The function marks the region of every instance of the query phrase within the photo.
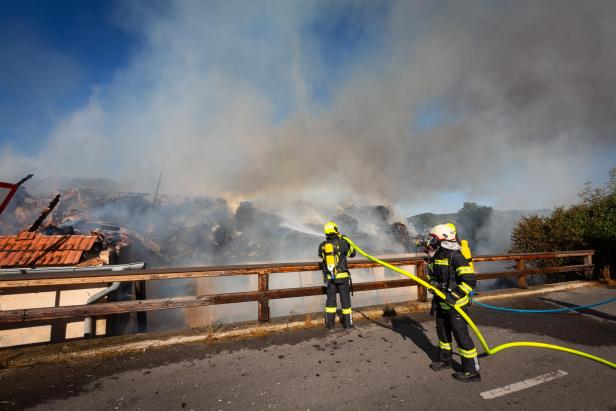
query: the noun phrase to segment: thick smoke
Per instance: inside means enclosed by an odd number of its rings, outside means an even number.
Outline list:
[[[75,194],[78,211],[90,210],[86,220],[121,224],[173,256],[161,259],[160,265],[217,264],[264,260],[315,259],[316,239],[310,236],[326,220],[334,218],[344,232],[359,236],[365,249],[403,252],[401,241],[385,231],[394,221],[405,221],[392,210],[366,206],[373,204],[397,205],[411,211],[414,204],[433,204],[437,199],[457,197],[456,203],[439,208],[455,211],[464,199],[489,203],[496,208],[543,208],[572,201],[583,180],[604,175],[616,155],[616,25],[616,3],[608,0],[425,1],[259,2],[164,0],[117,3],[115,20],[138,39],[129,63],[106,84],[93,85],[88,103],[59,120],[37,153],[23,154],[17,145],[0,147],[0,174],[12,182],[32,171],[39,177],[109,178],[119,183],[124,193],[92,204]],[[493,214],[477,234],[478,253],[504,250],[515,216]],[[178,290],[161,290],[171,295],[245,290],[249,279],[223,282],[178,283]],[[147,195],[128,196],[127,191],[151,193],[162,170],[164,201],[153,205]],[[272,277],[273,286],[319,285],[320,274],[303,273],[293,285]],[[18,215],[9,232],[32,218]],[[363,280],[389,275],[373,269]],[[404,227],[394,226],[393,235],[405,237]],[[194,311],[199,322],[206,309]],[[315,311],[305,305],[295,311]],[[61,205],[56,212],[71,214]],[[192,196],[180,200],[170,194]]]
[[[88,104],[58,122],[39,154],[26,158],[7,146],[0,153],[0,171],[6,176],[22,173],[34,165],[38,174],[112,178],[136,190],[151,190],[161,169],[165,174],[166,192],[193,195],[223,196],[234,206],[247,199],[289,212],[298,201],[333,208],[341,204],[407,204],[452,190],[468,198],[489,198],[500,208],[538,208],[569,201],[575,194],[570,186],[605,171],[611,164],[596,164],[615,151],[616,74],[615,5],[613,1],[447,1],[430,4],[424,1],[331,3],[327,2],[207,2],[185,1],[118,3],[116,20],[139,39],[129,66],[117,73],[111,83],[94,87]],[[321,34],[342,18],[356,40],[331,52],[325,44],[336,40]]]

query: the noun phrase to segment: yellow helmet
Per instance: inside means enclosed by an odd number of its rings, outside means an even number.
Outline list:
[[[324,224],[324,226],[323,230],[324,234],[329,235],[334,234],[338,234],[339,232],[338,227],[334,222],[328,221],[328,222]]]

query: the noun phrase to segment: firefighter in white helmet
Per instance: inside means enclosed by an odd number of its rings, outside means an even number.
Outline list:
[[[472,263],[465,258],[462,252],[455,226],[449,223],[435,226],[430,233],[429,250],[430,257],[428,267],[428,275],[431,283],[441,290],[447,297],[444,301],[435,295],[433,303],[436,309],[436,323],[438,339],[438,360],[429,365],[432,370],[437,371],[452,367],[452,336],[455,338],[463,367],[463,371],[454,372],[453,377],[460,381],[469,382],[477,382],[481,380],[476,348],[468,330],[467,324],[453,306],[462,307],[466,312],[469,301],[469,296],[476,284]]]
[[[318,254],[322,260],[321,267],[323,272],[325,284],[327,288],[327,295],[325,311],[325,326],[329,331],[333,331],[337,309],[336,293],[340,295],[341,310],[343,319],[342,324],[345,329],[353,328],[352,319],[351,296],[351,279],[347,264],[347,257],[354,257],[357,251],[341,235],[336,224],[330,221],[324,225],[324,232],[326,239],[319,245]]]

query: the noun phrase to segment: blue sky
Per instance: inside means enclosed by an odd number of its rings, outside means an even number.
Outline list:
[[[94,90],[110,83],[116,74],[130,63],[131,55],[140,49],[142,39],[118,20],[121,10],[116,2],[108,0],[65,0],[51,1],[29,0],[5,0],[0,18],[0,55],[11,56],[0,61],[0,144],[9,143],[13,149],[29,155],[45,150],[45,143],[56,124],[64,117],[86,105]],[[374,60],[386,52],[385,40],[380,34],[385,30],[386,18],[389,8],[388,1],[373,1],[369,7],[356,6],[348,2],[333,3],[319,11],[300,28],[306,47],[315,46],[319,76],[306,73],[310,96],[322,109],[328,107],[340,83],[368,58]],[[275,87],[270,79],[261,86],[275,105],[275,122],[282,122],[292,113],[294,101],[287,90]],[[415,115],[418,129],[422,131],[435,127],[444,119],[438,102],[430,102],[415,113],[409,113],[409,122]],[[281,34],[270,24],[255,24],[252,28],[254,35],[272,39]],[[446,208],[451,208],[450,203],[462,203],[463,195],[457,191],[438,195],[438,201],[447,200]],[[430,207],[429,202],[418,207]]]
[[[0,75],[0,143],[10,141],[18,149],[27,152],[37,151],[37,147],[47,136],[51,128],[58,119],[80,106],[89,98],[94,86],[109,82],[115,71],[126,64],[136,40],[114,23],[113,2],[102,0],[64,0],[60,1],[4,0],[0,17]]]
[[[467,200],[505,208],[544,208],[573,201],[584,180],[604,181],[616,153],[613,127],[604,102],[611,102],[612,49],[578,50],[559,40],[572,32],[585,45],[604,44],[599,39],[612,25],[609,12],[581,10],[597,14],[597,30],[587,28],[577,3],[555,16],[546,4],[529,1],[475,2],[466,5],[456,1],[280,1],[262,2],[179,0],[133,1],[91,0],[24,1],[4,0],[0,18],[0,171],[6,179],[34,167],[41,176],[105,177],[124,181],[137,191],[154,185],[162,169],[178,194],[219,195],[276,202],[298,200],[320,202],[327,189],[341,196],[328,202],[388,202],[406,213],[455,211]],[[534,60],[514,58],[518,55],[533,56]]]
[[[334,3],[313,18],[304,29],[304,33],[309,40],[315,42],[318,48],[318,56],[321,62],[327,69],[327,76],[320,78],[312,84],[312,96],[321,103],[327,104],[335,87],[354,66],[362,64],[365,57],[377,58],[384,49],[383,38],[378,35],[383,31],[388,10],[388,2],[380,1],[374,1],[370,7],[349,7],[349,2]]]
[[[140,38],[117,21],[121,13],[119,3],[111,0],[65,0],[51,1],[29,0],[5,0],[0,15],[0,54],[13,57],[0,61],[0,142],[10,142],[18,150],[28,153],[40,150],[40,143],[46,139],[51,129],[58,120],[86,103],[94,88],[109,83],[115,74],[129,63],[131,55],[140,45]],[[328,75],[312,79],[308,73],[311,96],[322,105],[327,105],[336,86],[367,55],[373,56],[383,47],[377,34],[383,26],[388,2],[376,1],[369,7],[350,7],[348,2],[334,3],[305,24],[301,30],[307,41],[314,42],[318,48],[319,63]],[[288,114],[293,103],[287,93],[264,83],[263,87],[277,92],[270,96],[275,103],[277,120],[283,120]],[[264,37],[280,35],[272,27],[256,24],[254,34]]]

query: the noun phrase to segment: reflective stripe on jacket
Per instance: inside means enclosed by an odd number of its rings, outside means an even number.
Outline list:
[[[448,250],[440,246],[430,262],[428,275],[430,280],[435,283],[441,288],[453,293],[461,297],[456,304],[458,306],[466,305],[469,301],[469,295],[473,290],[477,282],[474,274],[474,270],[470,263],[462,254],[459,250]],[[444,309],[449,309],[452,307],[443,301],[439,301],[439,305]]]

